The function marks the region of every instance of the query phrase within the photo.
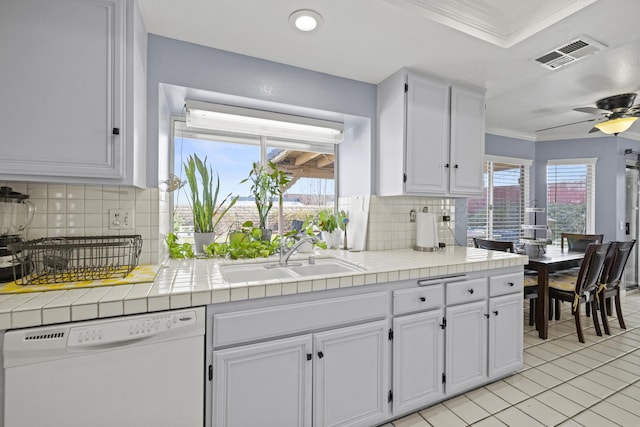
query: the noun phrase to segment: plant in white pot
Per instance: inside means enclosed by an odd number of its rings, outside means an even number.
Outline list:
[[[268,162],[268,169],[263,165],[254,162],[248,177],[240,182],[251,181],[251,192],[253,196],[258,213],[259,222],[259,226],[262,230],[262,240],[271,240],[272,230],[267,228],[267,219],[270,211],[276,198],[281,206],[284,192],[291,179],[284,171],[279,170],[273,162]]]
[[[190,201],[194,225],[194,249],[197,256],[205,253],[203,247],[208,245],[214,241],[216,229],[219,222],[229,210],[237,202],[238,196],[231,199],[228,205],[224,204],[231,198],[231,192],[218,203],[220,184],[219,177],[216,173],[216,181],[214,186],[212,167],[207,164],[206,156],[202,161],[196,154],[192,154],[184,165],[185,173],[189,189]]]
[[[322,237],[328,248],[336,249],[339,248],[342,235],[342,233],[348,220],[345,211],[340,211],[334,214],[334,210],[326,209],[318,212],[316,219],[316,225],[322,232]]]

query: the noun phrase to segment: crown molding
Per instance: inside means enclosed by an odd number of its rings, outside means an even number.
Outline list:
[[[488,127],[486,129],[486,133],[498,136],[513,138],[522,140],[531,141],[536,141],[537,139],[535,134],[499,128]]]

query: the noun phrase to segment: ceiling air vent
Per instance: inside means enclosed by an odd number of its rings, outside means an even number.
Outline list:
[[[585,36],[584,36],[565,44],[546,53],[532,60],[548,69],[554,70],[577,61],[587,56],[598,52],[607,46]]]

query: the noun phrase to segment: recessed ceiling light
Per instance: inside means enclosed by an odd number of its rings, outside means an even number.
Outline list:
[[[323,20],[322,16],[318,13],[314,11],[310,10],[299,10],[292,13],[289,17],[289,22],[292,27],[300,31],[306,32],[310,32],[318,29],[322,24]]]

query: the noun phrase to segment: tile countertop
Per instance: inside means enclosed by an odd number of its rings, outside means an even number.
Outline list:
[[[357,264],[366,270],[362,272],[335,274],[309,277],[302,280],[274,280],[229,284],[222,280],[220,269],[221,264],[277,261],[277,258],[233,261],[210,259],[184,260],[169,259],[158,274],[154,282],[69,290],[0,295],[0,330],[158,311],[234,301],[292,294],[410,279],[425,278],[460,273],[523,265],[528,262],[528,256],[456,246],[433,252],[418,252],[411,249],[380,251],[351,252],[338,250],[316,251],[316,258],[333,257]],[[308,254],[304,256],[293,256],[291,260],[308,258]]]

